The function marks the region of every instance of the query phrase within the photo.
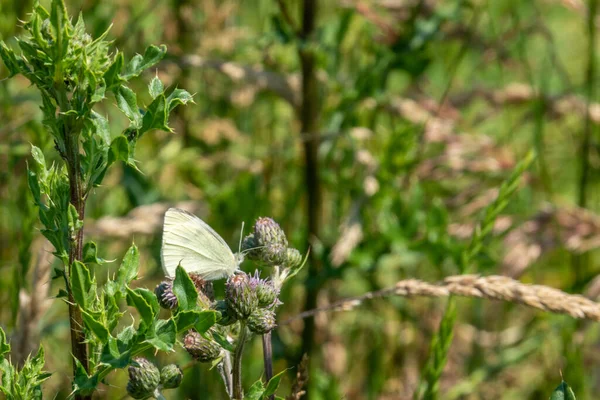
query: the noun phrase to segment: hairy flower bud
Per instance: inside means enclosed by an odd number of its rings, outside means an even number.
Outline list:
[[[261,253],[261,249],[252,232],[242,240],[241,249],[249,260],[259,260]]]
[[[296,249],[294,248],[287,248],[286,253],[286,260],[285,265],[289,268],[293,268],[299,266],[302,262],[302,256],[300,252]]]
[[[250,278],[246,273],[240,273],[230,277],[226,283],[225,294],[226,301],[228,306],[235,314],[238,319],[246,319],[258,305],[258,299],[256,293],[256,282]]]
[[[275,313],[271,310],[259,308],[253,312],[250,316],[247,321],[248,327],[252,332],[259,334],[264,334],[269,332],[276,327]]]
[[[284,232],[281,228],[273,219],[266,217],[261,217],[256,222],[254,226],[254,237],[259,246],[281,245],[286,248],[288,244],[286,236]]]
[[[159,283],[156,287],[154,291],[160,305],[162,307],[166,309],[174,309],[178,306],[178,301],[172,289],[173,282],[170,280],[166,280]]]
[[[225,300],[218,300],[213,306],[213,310],[217,311],[218,315],[217,316],[217,323],[223,326],[227,326],[231,325],[237,321],[237,318],[234,311],[230,309],[230,308]]]
[[[209,362],[217,359],[220,355],[222,350],[219,344],[211,340],[205,338],[199,333],[195,331],[190,331],[184,338],[184,347],[189,354],[195,359],[201,362]]]
[[[258,301],[258,306],[263,308],[270,307],[276,303],[279,294],[279,290],[275,286],[272,281],[268,280],[260,280],[257,286],[256,290]]]
[[[164,367],[163,367],[160,373],[160,382],[165,389],[171,389],[179,387],[180,384],[183,378],[183,372],[180,367],[174,364],[170,364]]]
[[[160,382],[160,372],[156,366],[145,358],[138,357],[133,359],[133,361],[128,370],[129,376],[129,381],[127,385],[127,392],[135,399],[145,399],[151,397],[158,386]]]
[[[275,244],[266,247],[262,249],[261,256],[261,260],[265,263],[272,266],[275,265],[284,265],[287,260],[287,248],[283,245],[279,244]]]

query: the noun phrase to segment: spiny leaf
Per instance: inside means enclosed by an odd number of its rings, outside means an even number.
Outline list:
[[[0,357],[3,357],[5,353],[9,353],[11,348],[6,339],[6,335],[3,329],[0,326]]]
[[[83,310],[88,309],[91,305],[93,294],[90,293],[93,283],[87,266],[79,261],[74,261],[71,266],[70,275],[71,290],[76,303],[80,305]]]
[[[142,126],[139,133],[140,135],[152,129],[159,129],[169,132],[173,131],[168,126],[168,110],[166,106],[166,100],[164,94],[160,94],[148,107],[143,117]]]
[[[164,87],[162,81],[157,77],[159,76],[155,76],[152,80],[149,85],[149,92],[152,98],[154,99],[164,92]]]
[[[117,282],[123,287],[128,284],[136,278],[138,273],[139,267],[139,251],[136,245],[132,243],[132,246],[127,250],[117,274]]]
[[[263,393],[263,398],[267,398],[269,396],[274,394],[278,387],[280,383],[280,381],[283,375],[286,371],[284,370],[279,373],[271,378],[267,384],[265,389]]]
[[[139,128],[141,121],[142,117],[139,111],[137,103],[137,96],[131,89],[124,85],[120,85],[114,92],[117,103],[117,105],[122,112],[127,116],[131,123],[135,128]]]
[[[550,397],[550,400],[576,400],[575,394],[569,386],[565,381],[562,381],[559,385],[554,391]]]
[[[155,331],[153,336],[145,341],[149,343],[157,349],[161,351],[172,351],[174,345],[176,341],[177,330],[174,320],[171,319],[167,320],[160,320],[157,322]]]
[[[142,289],[131,290],[130,288],[127,288],[127,304],[137,309],[139,313],[145,328],[151,327],[155,318],[156,314],[153,307],[149,304],[144,295],[140,292]]]
[[[100,322],[85,310],[82,310],[82,315],[84,323],[89,330],[103,343],[107,343],[110,334],[107,328]]]
[[[166,52],[166,46],[162,45],[159,47],[151,45],[146,50],[143,56],[138,54],[132,58],[126,67],[124,74],[122,76],[123,79],[128,80],[133,77],[137,76],[144,70],[151,67],[157,63],[165,56]]]

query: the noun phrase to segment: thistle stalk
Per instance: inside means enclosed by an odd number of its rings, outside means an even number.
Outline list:
[[[245,322],[240,321],[240,333],[238,337],[236,347],[234,352],[233,369],[233,399],[238,400],[243,400],[242,372],[242,358],[245,345],[249,337],[247,328]]]
[[[272,353],[271,331],[262,335],[263,354],[264,364],[265,378],[265,382],[268,383],[273,376]],[[274,395],[270,395],[268,400],[274,400]]]

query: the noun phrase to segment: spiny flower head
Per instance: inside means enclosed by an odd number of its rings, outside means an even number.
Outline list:
[[[247,321],[248,327],[251,331],[257,334],[264,334],[269,332],[276,327],[276,323],[275,314],[272,310],[261,308],[254,311],[250,316]]]
[[[245,273],[238,273],[238,274],[231,276],[226,283],[225,292],[226,302],[229,307],[235,314],[238,319],[246,319],[258,305],[258,300],[256,292],[256,288],[258,283],[255,279],[253,279]]]
[[[180,384],[183,378],[183,372],[180,367],[174,364],[170,364],[164,367],[163,367],[160,373],[160,382],[163,388],[168,389],[177,388]]]
[[[259,217],[255,223],[254,228],[254,237],[258,246],[271,246],[277,244],[287,248],[288,242],[286,236],[283,230],[272,218],[266,217]]]
[[[215,360],[220,356],[222,349],[218,343],[204,337],[199,333],[195,331],[190,331],[184,338],[184,348],[193,358],[201,362],[209,362]]]
[[[158,386],[160,382],[160,372],[156,366],[145,358],[138,357],[133,359],[133,361],[128,370],[129,377],[129,381],[127,385],[127,392],[135,399],[145,399],[151,397]]]
[[[166,309],[175,309],[178,305],[178,301],[172,289],[173,285],[173,280],[165,280],[157,285],[154,291],[160,305],[162,307]]]

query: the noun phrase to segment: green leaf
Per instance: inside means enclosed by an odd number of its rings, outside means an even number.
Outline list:
[[[263,393],[263,398],[267,398],[269,396],[274,394],[278,387],[280,383],[280,381],[283,375],[286,371],[284,370],[272,377],[267,384],[267,385],[264,392]]]
[[[82,228],[83,224],[83,221],[79,219],[79,216],[77,211],[75,207],[73,204],[69,203],[68,208],[68,226],[70,231],[73,232],[78,230]]]
[[[143,117],[142,126],[139,133],[140,135],[152,129],[158,129],[169,132],[173,132],[168,126],[168,111],[166,105],[166,100],[164,95],[160,94],[148,107]]]
[[[265,389],[264,386],[263,382],[259,379],[253,384],[245,395],[243,400],[259,400],[261,399]]]
[[[111,142],[109,156],[109,165],[118,160],[126,162],[129,160],[129,144],[126,137],[122,135],[118,136]]]
[[[132,58],[128,64],[122,77],[126,80],[128,80],[139,75],[143,71],[159,62],[166,54],[166,46],[162,45],[159,47],[151,45],[146,50],[143,56],[138,54]]]
[[[107,342],[110,335],[110,333],[106,327],[85,310],[82,310],[82,315],[84,323],[86,326],[103,344]]]
[[[200,316],[201,312],[196,310],[187,310],[179,312],[175,317],[175,320],[177,328],[177,332],[180,333],[188,330],[193,327],[197,322]]]
[[[83,250],[83,262],[87,264],[89,263],[102,264],[107,263],[108,261],[97,256],[97,245],[92,241],[85,243]]]
[[[72,26],[69,19],[65,4],[63,0],[53,0],[51,7],[50,21],[55,33],[54,54],[54,63],[59,65],[62,61],[67,52],[70,32],[69,31]]]
[[[193,102],[193,98],[190,93],[183,89],[175,89],[170,94],[167,99],[167,106],[169,114],[176,106],[181,104],[185,105],[189,102]]]
[[[198,294],[195,286],[186,271],[179,265],[176,269],[176,275],[173,284],[173,292],[178,300],[178,308],[181,310],[189,310],[196,309]]]
[[[234,345],[227,340],[226,337],[219,333],[213,330],[212,335],[214,340],[223,348],[228,351],[232,352],[236,351]]]
[[[40,171],[45,171],[46,169],[45,157],[41,149],[36,146],[32,145],[31,153],[38,166]]]
[[[87,266],[79,261],[74,261],[71,266],[70,277],[71,290],[76,303],[80,305],[83,310],[87,310],[91,305],[93,297],[93,293],[90,293],[93,283]]]
[[[107,90],[115,86],[123,81],[120,75],[122,69],[124,64],[124,58],[122,53],[118,53],[112,63],[106,71],[103,76]]]
[[[121,287],[124,287],[133,281],[137,276],[139,268],[139,252],[137,247],[134,243],[128,250],[127,250],[117,274],[117,281]]]
[[[99,381],[98,375],[89,376],[84,367],[83,367],[78,359],[74,358],[76,369],[75,374],[73,380],[73,384],[74,394],[89,395],[93,393],[96,389],[98,385]]]
[[[37,174],[29,169],[29,167],[27,168],[28,178],[28,185],[33,196],[35,201],[36,205],[40,206],[41,202],[41,190],[39,185],[38,178]],[[41,209],[40,212],[44,212]]]
[[[92,111],[91,116],[91,120],[95,128],[95,132],[97,136],[101,139],[101,149],[105,150],[110,147],[111,141],[111,136],[108,121],[106,118],[94,111]]]
[[[152,326],[154,320],[156,315],[154,309],[148,302],[145,295],[141,292],[148,289],[140,289],[132,290],[129,288],[127,288],[127,304],[137,309],[144,324],[146,328]]]
[[[21,72],[18,61],[17,62],[17,57],[11,49],[7,47],[4,41],[0,41],[0,55],[9,73],[8,78],[12,77]]]
[[[141,121],[142,117],[139,111],[137,103],[137,96],[131,89],[124,85],[120,85],[114,92],[116,99],[118,108],[127,116],[131,123],[135,128],[139,128]]]
[[[212,311],[184,310],[176,314],[175,320],[178,332],[186,331],[193,327],[199,332],[203,333],[207,331],[216,323],[216,312]]]
[[[550,400],[576,400],[574,393],[571,388],[570,388],[566,382],[562,381],[560,384],[554,391],[550,397]]]
[[[195,330],[201,333],[207,332],[212,326],[216,324],[217,317],[217,313],[215,311],[207,310],[201,312],[197,322],[194,326]]]
[[[6,335],[3,329],[0,326],[0,357],[3,357],[5,353],[9,353],[11,348],[6,339]]]
[[[164,92],[164,86],[162,82],[158,77],[159,76],[155,76],[152,80],[149,85],[149,92],[152,98],[154,99]]]
[[[172,351],[176,340],[177,329],[175,323],[172,319],[167,320],[161,320],[157,321],[154,336],[145,341],[149,343],[157,349],[161,351]]]

